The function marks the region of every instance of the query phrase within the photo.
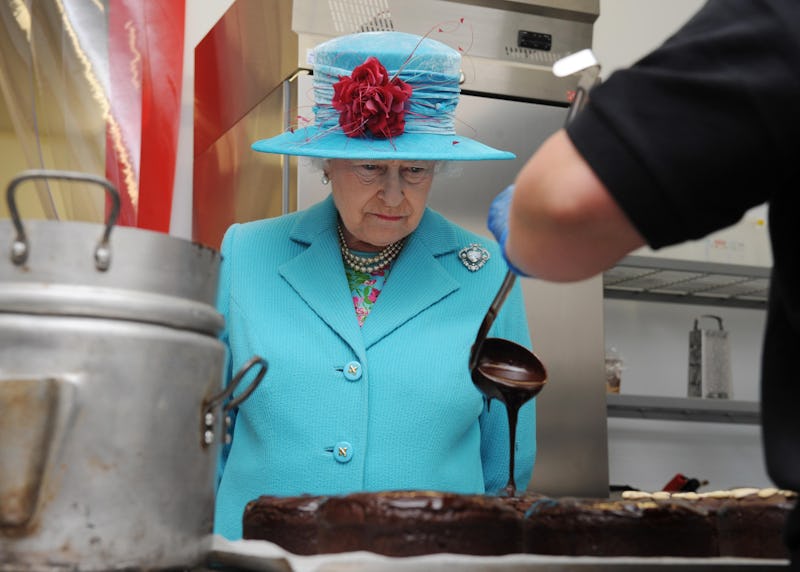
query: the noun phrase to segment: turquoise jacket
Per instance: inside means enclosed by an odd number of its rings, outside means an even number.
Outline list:
[[[267,359],[270,368],[258,388],[237,410],[231,445],[223,450],[216,504],[215,532],[233,540],[241,538],[243,510],[247,502],[261,495],[340,494],[356,491],[422,489],[470,493],[496,492],[507,483],[509,459],[507,417],[503,404],[492,400],[490,409],[469,378],[468,354],[483,317],[507,270],[496,243],[462,229],[429,208],[391,269],[382,292],[362,328],[358,325],[337,240],[335,207],[330,196],[311,208],[280,217],[231,226],[223,241],[218,308],[227,322],[222,336],[230,350],[228,378],[255,354]],[[523,489],[530,479],[535,457],[535,406],[532,400],[521,409],[517,435],[516,484]],[[515,285],[490,333],[531,347],[519,284]],[[486,265],[473,273],[459,260],[458,251],[478,242],[492,253]],[[234,395],[246,389],[242,382]]]

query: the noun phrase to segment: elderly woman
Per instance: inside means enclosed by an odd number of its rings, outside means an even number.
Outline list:
[[[460,53],[439,42],[393,31],[340,36],[314,50],[315,123],[253,144],[256,151],[322,158],[323,182],[330,185],[331,195],[309,209],[276,218],[231,226],[223,240],[219,308],[227,323],[223,337],[230,350],[230,370],[236,371],[255,353],[269,360],[268,375],[236,414],[231,443],[223,452],[217,498],[215,531],[231,539],[240,538],[245,503],[262,495],[336,494],[357,491],[422,489],[468,493],[498,493],[507,482],[509,461],[508,424],[504,407],[497,401],[491,409],[471,380],[468,363],[470,349],[481,322],[508,269],[496,244],[453,224],[425,206],[439,161],[510,159],[514,156],[454,133],[454,113],[459,93]],[[531,477],[535,453],[535,406],[532,400],[520,411],[515,478],[522,489]],[[489,333],[531,347],[521,295],[516,286]]]

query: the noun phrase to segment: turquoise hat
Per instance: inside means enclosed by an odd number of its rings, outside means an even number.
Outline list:
[[[276,136],[254,142],[251,147],[258,152],[338,159],[378,159],[471,161],[516,158],[513,153],[493,148],[455,132],[455,112],[460,92],[461,54],[443,43],[421,36],[399,32],[364,32],[335,38],[317,46],[312,52],[313,71],[314,123],[302,125]]]

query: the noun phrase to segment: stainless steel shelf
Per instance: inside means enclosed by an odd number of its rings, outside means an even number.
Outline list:
[[[607,394],[607,416],[612,417],[707,422],[746,424],[760,424],[760,406],[758,402],[715,399],[662,397],[618,394]]]
[[[603,274],[604,294],[606,298],[736,307],[762,309],[766,308],[771,269],[767,267],[693,261],[631,255]]]

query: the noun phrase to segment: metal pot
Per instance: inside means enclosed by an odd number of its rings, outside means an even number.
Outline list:
[[[231,410],[248,397],[266,373],[267,362],[257,356],[242,369],[225,391],[220,391],[226,349],[216,337],[224,322],[214,308],[219,260],[216,251],[163,234],[128,228],[114,228],[120,198],[105,179],[59,171],[29,171],[11,181],[7,195],[12,224],[0,223],[0,244],[12,245],[9,259],[0,259],[0,552],[0,570],[98,570],[189,567],[203,560],[209,550],[219,441],[224,433],[222,410]],[[40,221],[22,226],[13,197],[20,182],[36,178],[54,178],[96,183],[105,187],[113,204],[106,227],[84,223]],[[233,400],[228,398],[244,378],[251,384]]]

